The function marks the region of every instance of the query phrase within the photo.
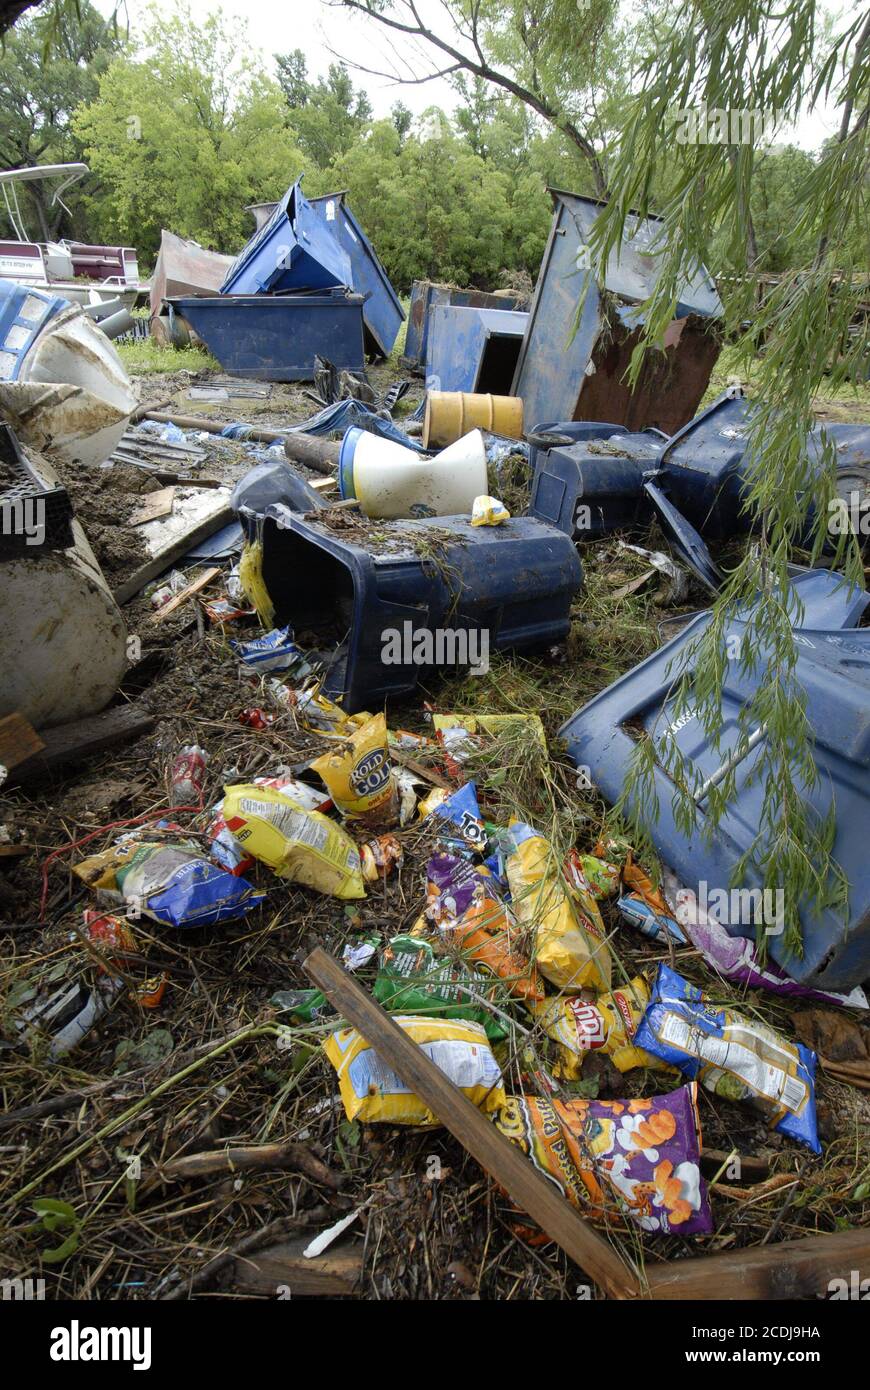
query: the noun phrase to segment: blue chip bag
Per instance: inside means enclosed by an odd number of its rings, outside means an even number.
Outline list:
[[[288,627],[273,629],[260,637],[249,641],[231,640],[230,644],[245,664],[257,670],[265,672],[295,670],[296,675],[301,677],[311,672],[314,668],[307,660],[305,655],[294,642],[292,629]]]
[[[751,1102],[767,1116],[773,1129],[802,1143],[816,1153],[822,1152],[818,1137],[814,1085],[817,1055],[799,1043],[791,1043],[771,1028],[728,1008],[716,1007],[703,992],[662,963],[659,968],[648,1005],[633,1039],[634,1045],[679,1068],[688,1078],[698,1078],[704,1087],[725,1099]]]
[[[429,817],[441,823],[438,827],[443,841],[447,844],[454,843],[482,852],[486,848],[487,837],[478,802],[476,784],[472,781],[465,784],[434,808]]]
[[[632,926],[649,938],[666,943],[670,938],[681,944],[686,944],[686,937],[676,920],[656,911],[638,894],[629,894],[618,899],[616,906],[623,918]]]
[[[78,864],[74,871],[91,886],[101,891],[109,901],[126,904],[128,917],[147,916],[162,924],[178,928],[211,925],[239,918],[262,903],[265,896],[243,878],[225,871],[205,858],[194,844],[184,841],[148,840],[134,833],[123,837],[107,850]]]

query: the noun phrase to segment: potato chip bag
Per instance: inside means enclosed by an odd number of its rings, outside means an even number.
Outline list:
[[[705,1183],[699,1171],[701,1139],[695,1087],[692,1083],[667,1094],[646,1099],[605,1101],[591,1100],[560,1101],[531,1096],[510,1097],[496,1118],[497,1126],[547,1178],[556,1183],[570,1203],[595,1220],[605,1222],[621,1211],[648,1233],[694,1235],[708,1233],[714,1228]]]
[[[274,788],[252,784],[239,784],[224,787],[223,816],[227,829],[247,852],[268,865],[279,876],[342,899],[356,899],[366,897],[362,876],[359,851],[347,832],[320,812],[310,811]]]
[[[384,714],[379,714],[358,728],[333,749],[312,762],[311,767],[323,780],[335,805],[343,816],[363,823],[373,829],[389,829],[398,821],[398,790],[392,774],[392,764],[389,756],[386,720]]]
[[[498,525],[510,519],[510,512],[499,499],[488,495],[480,495],[474,499],[471,514],[471,523],[473,527]]]
[[[354,1028],[347,1027],[335,1033],[324,1042],[324,1051],[338,1074],[340,1092],[347,1119],[370,1123],[389,1123],[434,1127],[441,1123],[420,1098],[415,1095]],[[506,1102],[501,1073],[490,1048],[484,1029],[475,1022],[395,1014],[394,1020],[449,1079],[476,1105],[485,1112],[498,1111]]]
[[[578,991],[585,987],[606,991],[610,987],[612,960],[606,940],[606,933],[597,904],[591,895],[578,887],[569,891],[548,841],[530,826],[514,821],[508,831],[512,848],[506,859],[506,870],[511,892],[511,906],[518,920],[535,928],[535,962],[540,972],[558,988]]]
[[[480,897],[473,902],[460,919],[445,926],[444,930],[445,938],[454,941],[457,947],[472,960],[483,965],[504,980],[510,992],[525,1002],[544,999],[545,991],[537,973],[517,944],[518,930],[511,922],[503,905],[488,897]]]
[[[799,1043],[792,1043],[768,1025],[712,1002],[702,991],[662,963],[654,981],[651,998],[636,1034],[637,1042],[719,1096],[732,1101],[748,1101],[764,1114],[772,1129],[796,1139],[816,1153],[822,1152],[818,1136],[814,1084],[817,1055]]]
[[[73,871],[90,886],[101,891],[110,902],[126,904],[128,917],[143,915],[164,925],[183,927],[210,925],[238,919],[263,902],[265,895],[244,879],[226,872],[205,858],[196,842],[184,840],[180,831],[176,841],[152,835],[145,829],[126,833],[106,850],[77,864]]]
[[[627,985],[601,995],[592,1003],[584,1003],[575,996],[551,997],[539,1002],[528,1002],[526,1007],[548,1036],[558,1043],[560,1054],[558,1074],[567,1079],[576,1079],[580,1075],[584,1056],[589,1051],[601,1051],[609,1056],[622,1073],[640,1065],[661,1070],[664,1064],[657,1058],[633,1045],[632,1040],[651,996],[644,977],[638,976]]]

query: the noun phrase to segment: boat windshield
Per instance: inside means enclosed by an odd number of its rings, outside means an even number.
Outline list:
[[[60,180],[52,196],[50,205],[60,204],[69,213],[61,195],[73,184],[91,171],[85,163],[69,163],[65,164],[38,166],[4,171],[0,171],[0,183],[6,212],[15,235],[22,242],[31,242],[19,204],[17,185],[24,182]]]

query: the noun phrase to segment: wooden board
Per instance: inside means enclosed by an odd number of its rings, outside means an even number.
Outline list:
[[[829,1283],[836,1278],[845,1279],[848,1287],[851,1271],[860,1270],[862,1279],[870,1275],[870,1229],[857,1229],[679,1261],[645,1264],[650,1298],[682,1301],[697,1299],[728,1301],[813,1299],[830,1295]]]
[[[310,1233],[304,1237],[281,1242],[234,1259],[232,1288],[272,1298],[321,1297],[353,1294],[359,1281],[362,1265],[362,1246],[358,1243],[346,1242],[336,1245],[317,1257],[306,1259],[303,1252],[314,1236]]]
[[[135,706],[121,705],[85,719],[43,730],[40,736],[43,744],[42,750],[17,769],[13,780],[22,781],[30,776],[70,762],[83,762],[105,749],[138,737],[154,727],[156,716]]]
[[[176,499],[172,515],[146,524],[152,534],[147,537],[151,557],[133,572],[130,577],[112,592],[117,604],[123,605],[150,582],[166,572],[188,551],[213,535],[236,518],[229,502],[231,490],[225,486],[208,492],[199,491],[199,497],[202,501],[202,511],[199,515],[189,496]]]
[[[174,486],[168,486],[147,495],[144,503],[129,519],[129,525],[136,526],[157,519],[172,512],[175,490]]]
[[[303,963],[308,975],[322,989],[341,1016],[354,1026],[379,1054],[510,1196],[584,1270],[587,1276],[617,1300],[640,1296],[638,1281],[613,1248],[571,1207],[549,1180],[537,1171],[520,1151],[465,1096],[346,971],[323,948],[316,948]]]
[[[44,742],[25,718],[17,712],[0,718],[0,765],[10,770],[25,762],[44,748]]]
[[[221,574],[221,568],[216,566],[207,569],[181,591],[160,608],[149,620],[152,624],[161,622],[165,617],[174,612],[190,598],[199,592]]]

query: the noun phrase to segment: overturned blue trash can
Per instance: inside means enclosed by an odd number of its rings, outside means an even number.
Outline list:
[[[426,365],[430,324],[430,311],[436,304],[510,311],[524,311],[528,309],[528,298],[520,293],[480,291],[468,288],[462,289],[423,280],[415,280],[412,285],[404,351],[399,364],[405,369],[422,375]]]
[[[385,701],[413,693],[420,681],[438,671],[468,669],[484,673],[492,652],[547,647],[568,636],[570,604],[582,585],[582,568],[573,542],[556,529],[530,518],[515,518],[497,527],[473,527],[465,516],[386,522],[368,528],[357,525],[353,537],[341,533],[326,515],[315,520],[278,503],[267,508],[257,524],[263,547],[261,575],[274,606],[276,626],[291,625],[299,645],[328,654],[323,691],[350,712],[381,709]]]
[[[572,760],[613,804],[622,793],[638,740],[647,736],[657,748],[671,738],[696,771],[695,799],[700,818],[691,834],[678,825],[673,806],[677,788],[659,759],[654,771],[657,818],[645,806],[637,807],[662,861],[676,872],[683,885],[709,900],[720,893],[730,894],[736,864],[757,838],[766,788],[756,774],[764,739],[763,730],[739,748],[739,715],[756,691],[761,675],[746,673],[738,660],[727,663],[719,744],[709,737],[691,710],[676,715],[674,690],[681,672],[693,670],[692,644],[710,621],[710,613],[696,615],[680,635],[597,696],[559,730]],[[870,630],[856,627],[869,597],[828,571],[804,571],[791,582],[805,609],[794,617],[798,680],[806,697],[806,718],[815,741],[813,752],[819,775],[815,785],[804,789],[806,799],[820,820],[834,809],[837,825],[831,853],[850,885],[847,916],[831,908],[816,911],[808,904],[800,913],[803,955],[787,952],[781,933],[766,936],[771,955],[794,980],[828,990],[847,991],[870,978],[870,860],[867,853],[867,827],[870,822]],[[735,793],[710,840],[705,833],[708,792],[729,766],[734,768]],[[722,921],[732,936],[755,936],[755,922]],[[737,615],[728,623],[727,636],[739,645],[748,625]],[[739,889],[759,894],[762,888],[760,877],[750,869]]]

